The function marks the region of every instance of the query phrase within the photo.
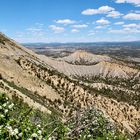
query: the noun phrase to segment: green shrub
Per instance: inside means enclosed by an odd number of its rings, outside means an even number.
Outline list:
[[[50,115],[43,113],[38,110],[34,110],[31,108],[29,108],[27,104],[25,104],[20,100],[13,96],[17,100],[11,100],[4,95],[6,94],[0,94],[0,140],[33,140],[50,140],[52,139],[57,140],[55,139],[62,140],[68,140],[72,139],[79,140],[95,140],[93,139],[102,140],[107,140],[105,139],[114,140],[126,140],[126,137],[117,132],[115,128],[108,122],[98,110],[94,109],[89,110],[81,112],[80,113],[80,117],[75,116],[64,123],[62,122],[58,119],[59,117],[54,114]]]

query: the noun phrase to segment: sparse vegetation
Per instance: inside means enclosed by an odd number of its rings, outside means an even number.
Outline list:
[[[108,78],[110,77],[103,78],[99,76],[95,76],[93,77],[75,77],[75,79],[77,79],[81,81],[83,81],[82,84],[83,87],[88,90],[92,91],[97,94],[100,95],[106,96],[107,97],[112,98],[116,100],[126,102],[139,108],[140,104],[140,100],[139,95],[140,97],[139,86],[138,88],[134,88],[134,86],[140,83],[139,79],[138,78],[134,78],[134,77],[128,79],[118,78],[117,77],[113,78]],[[112,87],[117,86],[115,87],[122,88],[126,88],[126,89],[134,91],[136,93],[131,93],[130,91],[130,93],[126,90],[122,91],[124,90],[115,89],[114,87],[114,89],[104,88],[99,89],[90,87],[90,83],[91,84],[93,83],[104,83],[108,85],[112,85]],[[84,82],[89,84],[89,86],[83,84]]]
[[[119,132],[129,133],[135,139],[139,133],[138,129],[140,124],[139,115],[140,100],[139,95],[140,95],[139,91],[140,87],[139,74],[138,69],[132,64],[112,57],[115,61],[106,63],[102,62],[98,70],[91,67],[91,76],[88,75],[88,68],[86,71],[86,67],[87,60],[80,59],[80,61],[74,61],[77,64],[85,65],[83,68],[78,70],[76,65],[72,69],[69,67],[63,68],[65,66],[73,66],[69,64],[62,65],[62,71],[58,65],[58,60],[52,61],[50,57],[46,62],[44,57],[40,57],[17,44],[5,36],[0,34],[0,58],[0,89],[13,99],[6,98],[5,94],[0,94],[0,139],[5,140],[14,140],[19,139],[26,140],[56,140],[71,140],[69,139],[78,140],[107,140],[105,139],[114,140],[124,140],[129,138]],[[30,107],[32,106],[39,109],[38,111]],[[69,78],[69,74],[65,73],[65,70],[71,73]],[[97,65],[94,63],[90,63],[90,65]],[[106,65],[111,65],[112,67],[106,67]],[[133,69],[129,71],[129,67],[136,69]],[[56,61],[56,66],[52,64]],[[115,122],[110,122],[111,118]],[[93,69],[96,71],[92,74]],[[49,114],[49,115],[45,113],[46,110]],[[99,82],[99,85],[94,85]],[[121,73],[118,73],[119,69]],[[85,71],[85,76],[83,72],[83,71]],[[110,116],[107,118],[104,116]],[[75,77],[71,76],[75,75]]]

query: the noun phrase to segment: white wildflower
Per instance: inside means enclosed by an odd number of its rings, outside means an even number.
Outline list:
[[[0,125],[0,129],[4,128],[3,127],[3,125]]]
[[[10,135],[13,136],[15,135],[14,131],[9,131]]]
[[[2,106],[0,106],[0,109],[2,109]]]
[[[12,127],[11,126],[7,126],[5,127],[9,130],[12,130]]]
[[[0,116],[2,118],[4,118],[4,115],[2,113]]]
[[[36,126],[40,128],[42,126],[40,124]]]
[[[5,115],[8,111],[7,108],[6,110],[4,110]]]
[[[35,132],[34,134],[33,132],[32,137],[34,137],[34,138],[38,136]]]
[[[39,136],[39,140],[42,140],[43,136]]]
[[[18,129],[16,129],[18,128],[14,129],[14,133],[17,134],[18,134]]]
[[[90,138],[92,136],[90,134],[86,137]]]
[[[38,134],[41,134],[43,132],[40,130],[38,130]]]
[[[13,136],[15,134],[11,126],[6,126],[6,127],[8,130],[10,135]]]
[[[49,137],[48,140],[55,140],[57,139],[53,136],[51,137]]]
[[[8,108],[11,109],[13,108],[14,104],[13,103],[9,105]]]
[[[22,133],[19,133],[18,136],[21,137],[22,137]]]
[[[1,106],[6,107],[7,104],[5,103]]]

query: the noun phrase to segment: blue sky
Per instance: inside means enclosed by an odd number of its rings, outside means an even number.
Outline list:
[[[0,6],[0,31],[19,42],[65,42],[89,42],[112,41],[129,41],[140,40],[140,0],[2,0]]]

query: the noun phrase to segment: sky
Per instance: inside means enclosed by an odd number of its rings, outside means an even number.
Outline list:
[[[53,42],[102,42],[106,41],[108,42],[115,41],[119,42],[120,41],[133,41],[140,40],[140,0],[1,0],[0,7],[0,31],[15,40],[21,43],[25,43],[46,42],[48,43]]]

